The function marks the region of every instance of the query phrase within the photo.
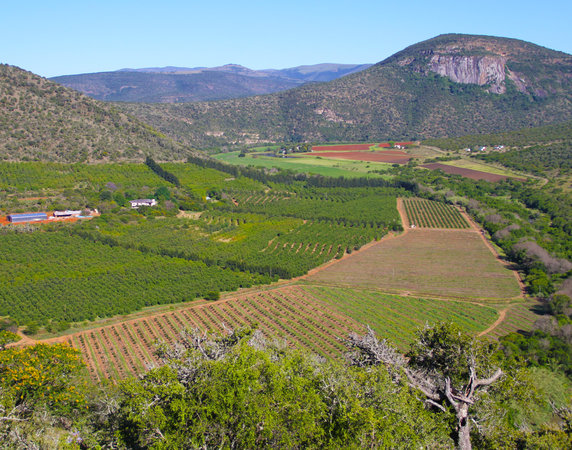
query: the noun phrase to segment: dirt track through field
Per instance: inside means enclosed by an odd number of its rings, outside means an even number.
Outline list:
[[[506,308],[500,311],[499,312],[499,316],[495,322],[490,326],[489,327],[478,334],[479,337],[486,335],[491,332],[495,329],[506,319],[506,315],[508,308]]]
[[[501,264],[507,266],[509,265],[500,255],[491,243],[486,237],[483,230],[479,228],[469,215],[465,211],[458,207],[460,213],[474,232],[478,233],[485,245]],[[478,334],[479,337],[487,335],[497,328],[506,318],[507,312],[510,308],[505,308],[499,311],[499,316],[493,324]],[[397,208],[401,218],[405,231],[409,229],[409,224],[407,215],[405,211],[402,199],[398,197],[397,202]],[[521,297],[524,297],[526,293],[526,287],[520,275],[517,271],[511,270],[521,289]]]

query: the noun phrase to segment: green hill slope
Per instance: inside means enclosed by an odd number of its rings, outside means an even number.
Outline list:
[[[572,119],[572,56],[518,40],[484,36],[444,35],[411,46],[366,70],[326,83],[309,85],[276,94],[217,102],[170,105],[118,105],[121,109],[137,116],[178,140],[203,147],[240,143],[291,141],[349,141],[456,136],[554,123]]]
[[[93,162],[126,160],[131,161],[143,161],[148,154],[159,160],[181,160],[192,152],[137,119],[117,110],[114,106],[92,100],[84,95],[13,66],[0,64],[0,160],[34,160],[68,162]]]

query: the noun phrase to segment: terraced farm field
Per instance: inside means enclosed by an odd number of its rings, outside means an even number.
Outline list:
[[[462,229],[469,228],[469,224],[456,208],[445,204],[429,200],[416,198],[410,199],[403,199],[403,205],[406,213],[409,226],[413,226],[419,228],[432,228],[455,229]]]
[[[288,287],[240,297],[230,300],[204,304],[147,318],[124,322],[119,324],[86,331],[64,338],[65,342],[80,350],[94,378],[99,379],[116,379],[143,372],[148,364],[157,363],[154,354],[154,343],[159,340],[170,342],[177,341],[180,331],[186,328],[198,328],[202,330],[222,330],[224,325],[232,328],[245,325],[258,326],[267,336],[284,338],[290,345],[300,346],[326,357],[340,357],[344,349],[338,338],[346,336],[350,331],[363,332],[363,326],[356,321],[337,312],[318,300],[308,296],[303,289]]]

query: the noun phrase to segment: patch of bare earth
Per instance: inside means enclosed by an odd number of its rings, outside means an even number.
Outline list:
[[[307,277],[308,281],[335,285],[371,288],[393,293],[403,293],[440,298],[478,299],[485,300],[490,299],[501,300],[512,299],[522,296],[515,274],[499,261],[498,256],[492,247],[488,247],[485,238],[473,222],[471,230],[410,229],[402,202],[399,198],[397,205],[406,232],[394,238],[384,239],[360,253],[347,258]]]

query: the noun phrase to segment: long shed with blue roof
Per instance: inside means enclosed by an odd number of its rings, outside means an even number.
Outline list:
[[[14,223],[19,223],[36,221],[47,220],[48,218],[47,213],[23,213],[19,214],[11,214],[7,216],[7,221]]]

